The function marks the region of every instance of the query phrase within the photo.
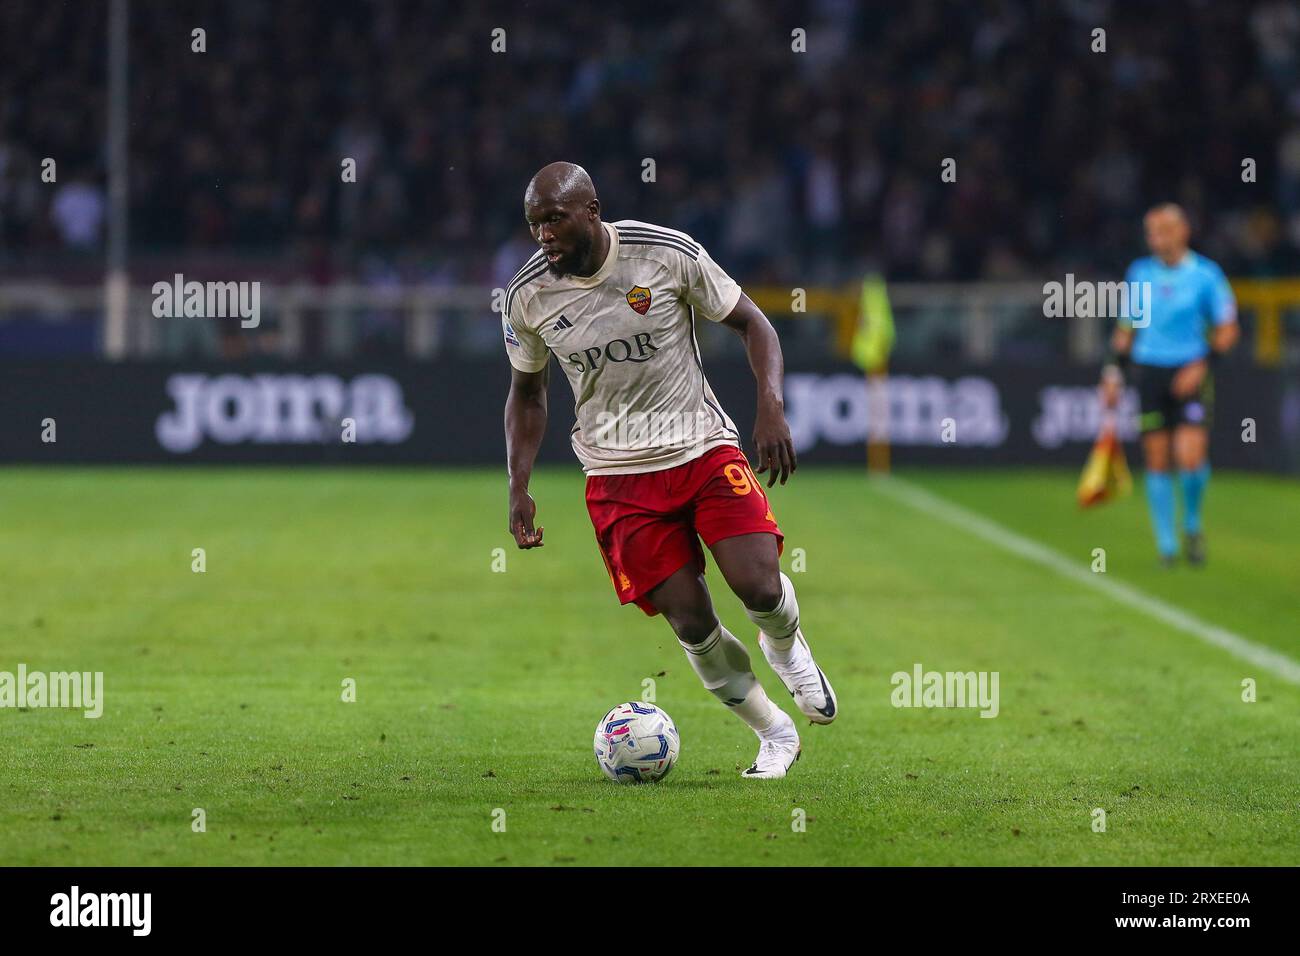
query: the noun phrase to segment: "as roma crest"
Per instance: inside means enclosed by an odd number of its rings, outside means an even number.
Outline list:
[[[631,308],[639,314],[645,316],[651,304],[651,293],[649,289],[640,286],[636,286],[626,293],[626,299]]]

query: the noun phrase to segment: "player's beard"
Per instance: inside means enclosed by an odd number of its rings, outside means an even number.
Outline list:
[[[549,271],[556,276],[566,275],[587,261],[593,245],[593,241],[590,233],[583,233],[575,240],[573,252],[563,256],[553,264],[549,265]]]

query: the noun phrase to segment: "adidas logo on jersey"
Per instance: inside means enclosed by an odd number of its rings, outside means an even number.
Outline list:
[[[566,316],[561,315],[559,319],[552,327],[552,331],[558,332],[564,329],[573,327],[573,323],[568,320]]]

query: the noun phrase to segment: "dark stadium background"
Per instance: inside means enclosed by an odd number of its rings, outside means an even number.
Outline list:
[[[592,172],[608,218],[639,218],[685,230],[705,245],[778,322],[792,374],[808,374],[806,460],[858,460],[866,426],[847,360],[861,278],[875,272],[888,280],[898,337],[890,368],[917,397],[891,415],[895,462],[1079,462],[1096,429],[1088,390],[1104,346],[1105,320],[1043,318],[1041,284],[1065,277],[1116,279],[1141,248],[1140,213],[1158,199],[1182,202],[1194,220],[1194,247],[1220,262],[1238,288],[1245,335],[1227,373],[1221,431],[1246,412],[1267,425],[1268,442],[1217,441],[1219,461],[1248,468],[1296,469],[1300,406],[1294,375],[1300,339],[1300,24],[1291,3],[989,2],[938,4],[796,3],[657,4],[608,10],[604,5],[252,2],[131,4],[123,98],[113,93],[109,52],[113,4],[10,1],[0,9],[0,335],[5,407],[25,409],[0,423],[0,456],[9,461],[488,461],[498,454],[499,404],[507,374],[492,297],[530,252],[519,201],[529,175],[546,162],[569,158]],[[302,378],[278,381],[278,399],[260,399],[251,375],[334,376],[306,400],[319,422],[346,414],[353,378],[370,370],[392,377],[415,424],[400,441],[363,432],[350,450],[268,418]],[[229,319],[153,319],[149,286],[179,272],[188,280],[261,282],[263,318],[256,330]],[[224,378],[212,401],[228,425],[186,452],[168,450],[154,434],[174,374]],[[719,329],[699,330],[711,373],[738,420],[749,414],[742,351]],[[959,409],[984,418],[987,435],[1006,417],[1006,441],[936,448],[937,421]],[[113,242],[114,104],[125,118],[121,241]],[[955,384],[968,375],[990,383],[992,401],[969,411]],[[1045,389],[1052,389],[1067,433],[1040,441]],[[132,289],[115,315],[105,279],[120,265]],[[57,443],[42,442],[32,415],[55,417],[66,430]],[[807,314],[789,314],[793,289],[811,293]],[[356,182],[341,181],[341,158],[356,159]],[[791,52],[793,29],[801,28],[811,54]],[[944,158],[957,159],[957,182],[940,180]],[[43,158],[57,160],[57,182],[41,181]],[[570,402],[560,383],[552,406],[562,420]],[[1091,50],[1097,24],[1108,30],[1106,53]],[[547,459],[566,460],[564,441],[548,442]],[[192,52],[194,28],[206,30],[206,52]],[[1241,181],[1245,157],[1257,163],[1255,182]],[[506,52],[489,50],[496,29],[505,30]],[[437,422],[441,401],[453,401],[457,414]],[[642,181],[644,159],[655,160],[655,181]]]

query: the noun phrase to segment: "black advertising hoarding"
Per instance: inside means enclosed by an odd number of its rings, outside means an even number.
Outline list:
[[[503,405],[510,374],[504,361],[448,359],[425,363],[296,365],[32,362],[0,364],[0,461],[31,463],[388,463],[504,466]],[[1010,465],[1042,464],[1080,465],[1097,430],[1095,373],[1090,370],[983,366],[894,371],[884,392],[894,464]],[[1248,369],[1218,375],[1212,456],[1216,465],[1257,470],[1294,470],[1300,445],[1300,393],[1275,372]],[[786,410],[802,463],[862,463],[871,405],[863,376],[852,366],[827,363],[786,369]],[[706,366],[711,385],[747,440],[752,425],[755,385],[744,361],[716,360]],[[576,463],[567,443],[573,420],[571,394],[565,377],[552,369],[549,428],[539,461]],[[1122,438],[1135,440],[1135,395],[1129,390],[1121,418]]]
[[[510,377],[506,363],[449,361],[390,365],[299,364],[52,363],[2,367],[4,404],[20,409],[0,425],[0,459],[25,462],[368,463],[504,464],[502,408]],[[555,392],[553,425],[545,446],[546,457],[559,460],[568,450],[567,433],[572,424],[571,401]],[[57,442],[42,441],[42,421],[55,420]]]
[[[1094,369],[981,366],[943,370],[892,371],[879,404],[886,408],[891,455],[894,464],[1027,465],[1081,465],[1099,430],[1101,413]],[[1300,466],[1300,392],[1285,390],[1280,373],[1252,370],[1239,376],[1218,375],[1213,416],[1211,454],[1215,464],[1233,468],[1282,471]],[[863,462],[871,402],[861,373],[850,367],[831,367],[816,371],[787,370],[785,393],[787,417],[801,455],[811,461]],[[1120,439],[1132,447],[1138,442],[1138,395],[1131,386],[1123,394],[1118,421]]]

